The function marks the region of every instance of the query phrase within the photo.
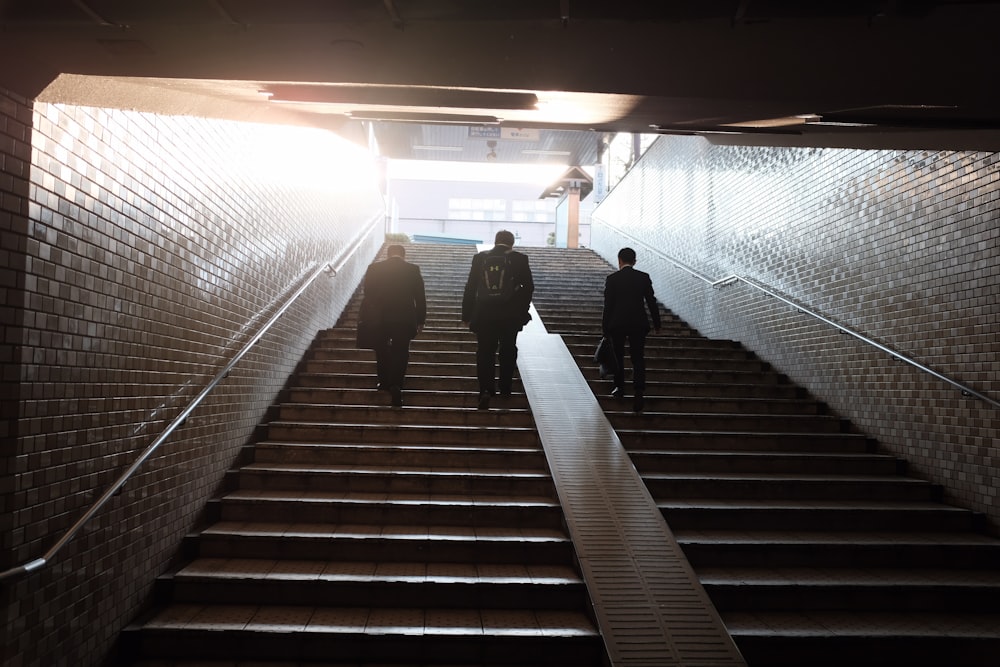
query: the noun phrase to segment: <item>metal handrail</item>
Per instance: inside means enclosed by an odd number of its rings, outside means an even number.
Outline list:
[[[335,276],[366,238],[380,218],[376,216],[335,260],[320,265],[212,380],[166,428],[137,458],[84,514],[63,535],[43,556],[0,572],[0,582],[36,571],[48,564],[53,558],[104,506],[121,488],[163,442],[179,428],[212,390],[222,382],[236,365],[259,341],[276,322],[321,274],[328,273],[331,277]]]
[[[917,361],[895,350],[832,320],[800,304],[751,279],[734,274],[715,280],[708,277],[678,260],[654,248],[647,246],[640,240],[614,227],[615,232],[636,242],[673,265],[715,288],[723,287],[742,282],[794,308],[799,312],[808,315],[884,352],[896,359],[906,363],[945,382],[960,390],[963,395],[977,398],[995,407],[1000,407],[1000,402],[948,377]]]

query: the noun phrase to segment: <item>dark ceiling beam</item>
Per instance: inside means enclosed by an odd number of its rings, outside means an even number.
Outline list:
[[[535,110],[539,101],[535,93],[428,87],[291,84],[271,84],[264,87],[274,102],[296,102],[316,104],[340,104],[406,107],[488,109]]]

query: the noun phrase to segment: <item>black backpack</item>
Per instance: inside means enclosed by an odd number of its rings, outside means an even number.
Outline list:
[[[515,291],[514,278],[507,253],[497,254],[486,254],[483,264],[483,275],[477,290],[476,297],[479,304],[485,305],[502,304],[510,301]]]

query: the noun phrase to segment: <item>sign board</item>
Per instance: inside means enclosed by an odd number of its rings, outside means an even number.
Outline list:
[[[468,126],[468,138],[497,139],[501,138],[501,128],[498,126]]]
[[[468,126],[468,137],[474,139],[478,138],[485,139],[498,139],[528,141],[540,141],[540,130],[533,128],[519,128],[492,126]]]
[[[530,128],[514,128],[502,127],[501,130],[501,138],[511,140],[534,141],[540,141],[540,132],[538,129]]]

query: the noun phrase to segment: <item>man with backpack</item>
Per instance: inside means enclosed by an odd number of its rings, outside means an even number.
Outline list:
[[[479,384],[478,409],[489,410],[491,397],[499,390],[500,396],[510,396],[517,355],[516,341],[517,334],[530,319],[529,309],[534,287],[528,256],[512,250],[515,240],[511,232],[503,230],[496,233],[494,248],[474,255],[463,297],[461,320],[477,335],[477,373]],[[497,377],[497,357],[499,361],[499,377]]]

